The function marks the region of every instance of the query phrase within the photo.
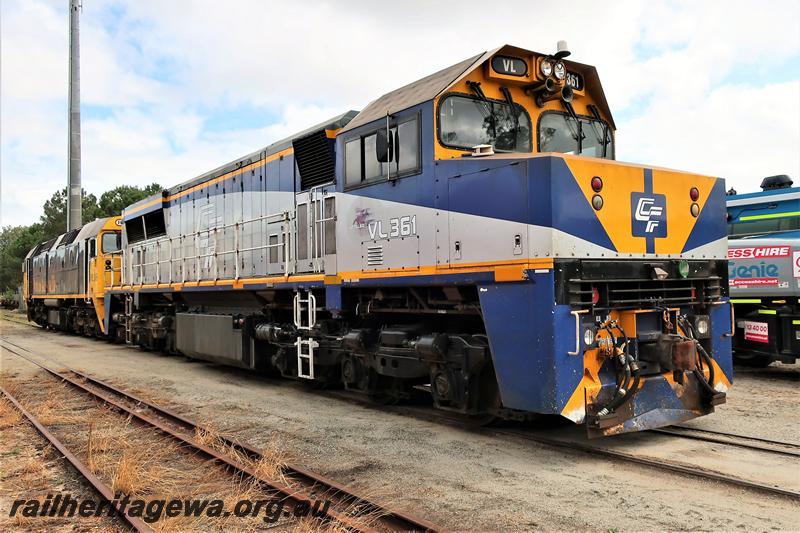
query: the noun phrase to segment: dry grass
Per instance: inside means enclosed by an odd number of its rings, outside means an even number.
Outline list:
[[[4,397],[0,399],[0,429],[6,429],[14,427],[22,423],[23,417],[16,407]]]
[[[65,444],[116,492],[127,494],[132,499],[218,499],[224,501],[225,511],[232,511],[238,501],[271,500],[277,496],[257,481],[236,476],[192,449],[101,404],[53,379],[38,380],[26,383],[8,379],[10,385],[15,386],[19,400],[56,433]],[[253,531],[260,530],[294,530],[303,532],[344,531],[346,526],[334,523],[324,523],[312,515],[299,519],[281,516],[277,524],[266,521],[263,509],[258,516],[240,517],[163,517],[151,525],[155,531],[168,533],[173,532],[219,530]],[[302,489],[287,474],[288,455],[274,439],[261,449],[261,456],[257,461],[227,445],[215,426],[206,424],[189,437],[198,443],[232,457],[254,471],[259,477],[293,488]],[[365,513],[361,505],[336,510],[366,528],[372,528],[380,519],[380,512]],[[42,475],[45,465],[41,458],[27,457],[17,462],[21,476],[28,478]],[[0,427],[12,427],[21,421],[16,410],[7,401],[0,401]],[[326,499],[326,494],[317,493],[312,496],[322,502]]]
[[[261,451],[261,458],[252,463],[252,468],[259,477],[279,482],[285,485],[289,486],[293,484],[287,476],[286,470],[289,460],[288,454],[284,450],[280,449],[275,441],[270,441]]]

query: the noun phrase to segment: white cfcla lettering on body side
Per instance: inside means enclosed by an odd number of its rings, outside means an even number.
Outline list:
[[[659,224],[659,221],[650,219],[651,216],[656,217],[660,216],[662,212],[662,208],[658,206],[654,206],[655,199],[651,198],[643,197],[638,200],[635,216],[635,219],[643,222],[647,222],[645,231],[649,233],[654,231]]]

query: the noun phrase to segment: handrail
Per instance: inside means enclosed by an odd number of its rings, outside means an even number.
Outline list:
[[[577,356],[580,352],[580,315],[583,314],[588,313],[588,310],[584,309],[585,310],[574,310],[569,313],[575,317],[575,352],[569,351],[566,353],[571,356]]]
[[[162,282],[161,269],[163,264],[169,264],[169,279],[172,283],[174,272],[173,263],[181,261],[181,282],[199,281],[205,278],[201,262],[202,258],[213,257],[214,269],[213,280],[219,280],[219,258],[229,255],[234,255],[234,278],[238,281],[242,276],[242,253],[263,250],[267,252],[274,248],[282,249],[284,268],[284,272],[287,276],[291,271],[292,218],[290,210],[271,214],[195,231],[189,234],[174,236],[165,235],[152,240],[131,245],[128,252],[124,252],[127,257],[127,268],[122,268],[123,277],[126,277],[126,271],[130,272],[137,285],[143,285],[150,277],[146,267],[154,266],[156,270],[154,278],[157,284]],[[238,247],[245,238],[242,234],[245,224],[278,222],[282,222],[283,229],[279,234],[283,240],[270,244],[268,237],[265,243],[242,248]],[[220,245],[219,232],[233,227],[232,249],[223,249],[228,240],[223,231],[222,246]],[[194,239],[195,254],[186,254],[185,238],[191,235]],[[189,276],[187,270],[187,260],[195,263],[194,276]],[[155,260],[145,261],[148,250],[155,253]],[[176,258],[172,248],[177,244],[181,249],[180,256]],[[161,251],[165,246],[169,248],[169,256],[162,259]],[[206,239],[205,249],[210,251],[200,252],[200,241]],[[213,246],[208,246],[208,242],[213,239]],[[269,264],[269,253],[265,259]],[[138,254],[138,261],[133,255]],[[325,222],[329,219],[318,221]]]

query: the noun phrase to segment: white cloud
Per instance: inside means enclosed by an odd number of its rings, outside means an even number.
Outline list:
[[[710,92],[706,97],[693,99],[690,95],[684,102],[681,113],[676,114],[671,100],[655,101],[642,116],[626,122],[624,131],[617,135],[617,158],[677,169],[686,169],[723,178],[739,192],[755,191],[763,177],[776,174],[788,174],[800,185],[800,80],[757,87],[742,85],[726,85]]]
[[[361,107],[379,95],[481,51],[507,43],[542,51],[552,50],[557,39],[568,39],[575,60],[597,66],[618,127],[617,156],[622,159],[724,176],[740,190],[755,190],[762,175],[788,172],[800,183],[800,72],[774,72],[778,65],[800,65],[800,5],[796,2],[591,2],[549,3],[518,1],[488,5],[484,2],[434,3],[417,0],[386,6],[373,2],[272,2],[237,0],[222,4],[213,0],[156,1],[85,0],[82,18],[82,98],[87,110],[101,108],[103,113],[83,114],[83,185],[94,194],[120,184],[174,184],[338,113]],[[3,0],[1,7],[0,135],[2,139],[2,225],[35,221],[43,201],[66,181],[67,14],[64,0]],[[267,109],[271,124],[243,121],[246,127],[214,131],[208,117],[252,108]]]

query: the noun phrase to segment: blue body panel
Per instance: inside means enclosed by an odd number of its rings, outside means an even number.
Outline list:
[[[574,336],[560,333],[574,331],[574,320],[567,306],[548,304],[555,301],[553,273],[530,274],[530,282],[479,284],[479,293],[481,305],[503,403],[506,407],[534,412],[559,414],[583,377],[583,356],[569,356],[566,352],[573,350]]]

